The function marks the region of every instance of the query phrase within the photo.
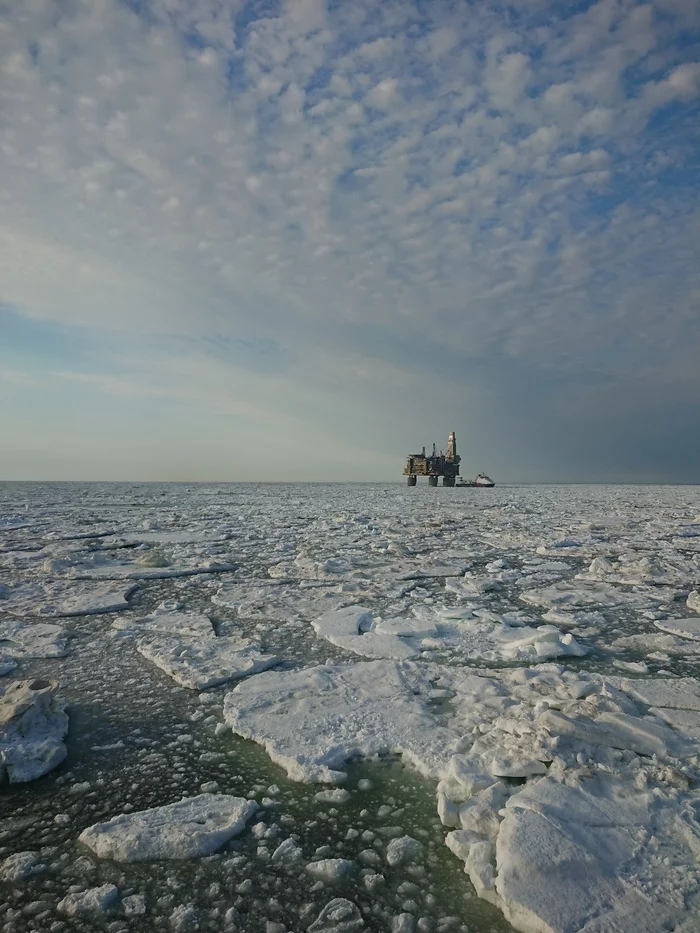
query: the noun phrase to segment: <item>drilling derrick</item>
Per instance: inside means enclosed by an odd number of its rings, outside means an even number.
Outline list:
[[[437,452],[435,444],[433,444],[432,454],[426,456],[426,450],[424,446],[420,454],[409,454],[403,474],[407,476],[407,485],[416,486],[418,476],[428,476],[429,485],[437,487],[439,477],[443,477],[443,486],[454,486],[456,478],[459,474],[460,457],[457,453],[455,432],[450,432],[448,439],[447,453]]]

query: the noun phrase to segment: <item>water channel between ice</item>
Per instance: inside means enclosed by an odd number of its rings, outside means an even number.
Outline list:
[[[590,607],[569,630],[588,651],[587,656],[554,656],[565,669],[615,676],[697,677],[700,654],[660,633],[655,621],[691,615],[682,602],[697,583],[700,551],[700,489],[675,487],[516,487],[488,490],[406,488],[389,485],[290,486],[110,484],[0,484],[0,583],[11,596],[27,584],[41,583],[44,597],[30,595],[11,619],[56,622],[70,631],[70,652],[63,658],[17,658],[17,667],[0,679],[0,687],[17,678],[57,679],[69,712],[68,756],[59,767],[33,782],[0,786],[0,860],[16,852],[36,851],[46,871],[1,888],[0,927],[3,931],[134,930],[225,930],[278,933],[308,929],[331,898],[346,897],[358,906],[367,930],[490,933],[513,930],[498,909],[476,895],[462,864],[444,845],[447,830],[436,814],[435,780],[422,777],[393,754],[348,764],[348,801],[331,805],[314,799],[322,785],[293,782],[259,745],[234,735],[223,720],[223,701],[232,683],[201,691],[182,688],[135,649],[135,636],[113,630],[115,619],[147,617],[165,603],[209,615],[218,638],[239,634],[280,659],[277,669],[290,671],[337,660],[360,663],[363,658],[313,631],[314,605],[360,604],[381,619],[469,607],[525,625],[540,626],[550,605],[521,600],[525,578],[530,591],[572,582],[602,555],[640,574],[639,581],[620,585],[620,604]],[[194,860],[126,863],[99,860],[76,841],[83,828],[118,814],[168,804],[204,790],[254,799],[262,806],[249,828],[215,855]],[[197,567],[210,560],[235,569],[140,581],[122,611],[66,617],[47,611],[54,600],[91,586],[90,572],[109,562],[133,565],[137,557],[142,567]],[[127,915],[118,905],[99,916],[68,917],[57,908],[67,893],[114,883],[122,900],[143,894],[147,913]],[[458,641],[431,639],[416,659],[445,669],[514,670],[527,662],[504,655],[469,656]],[[317,881],[304,867],[315,857],[349,859],[355,869],[336,884]],[[409,863],[388,866],[385,855],[389,840],[406,834],[421,842],[420,856]],[[271,861],[271,853],[290,835],[303,850],[304,860],[289,864]],[[452,716],[450,692],[437,690],[429,706],[438,724]],[[273,582],[281,596],[270,608],[258,589]],[[650,572],[668,576],[651,593]],[[459,576],[449,568],[441,576],[440,563],[459,565]],[[466,576],[467,589],[445,583]],[[411,579],[411,567],[426,573]]]

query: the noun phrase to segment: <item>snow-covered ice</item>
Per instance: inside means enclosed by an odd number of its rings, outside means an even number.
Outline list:
[[[106,822],[98,823],[83,830],[78,839],[100,858],[124,862],[164,859],[190,859],[212,854],[217,851],[230,839],[240,834],[259,807],[255,801],[223,794],[203,794],[171,804],[137,812],[118,815]]]
[[[64,705],[57,693],[59,685],[56,681],[38,680],[14,681],[0,688],[0,782],[6,777],[12,783],[31,781],[43,775],[61,763],[68,753],[63,741],[68,728],[68,717],[64,710]]]
[[[59,658],[64,657],[69,653],[68,638],[68,632],[61,626],[49,623],[36,622],[24,623],[14,619],[0,623],[0,648],[3,654],[15,659],[30,658]]]
[[[695,641],[700,641],[700,617],[692,618],[656,620],[655,625],[657,628],[666,633]]]
[[[378,661],[328,664],[300,671],[267,672],[240,684],[226,696],[224,710],[226,719],[235,732],[263,744],[271,758],[285,768],[290,776],[298,780],[337,783],[345,778],[344,765],[353,756],[367,757],[390,751],[400,752],[424,775],[437,776],[441,762],[453,738],[447,730],[439,727],[417,695],[429,693],[430,683],[422,671],[410,662]]]
[[[153,614],[144,617],[122,616],[116,619],[112,624],[112,628],[116,631],[141,636],[150,634],[182,636],[196,638],[213,638],[215,634],[210,618],[202,613],[163,609],[159,607]]]
[[[195,690],[200,690],[255,674],[280,663],[277,657],[263,653],[258,646],[237,636],[197,639],[155,635],[138,641],[137,650],[182,686]]]

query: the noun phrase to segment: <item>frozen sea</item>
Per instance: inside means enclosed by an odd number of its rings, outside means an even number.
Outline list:
[[[649,933],[700,930],[700,486],[507,486],[486,489],[368,484],[122,484],[0,483],[0,928],[4,931],[186,931],[468,933]],[[187,797],[195,809],[169,807]]]

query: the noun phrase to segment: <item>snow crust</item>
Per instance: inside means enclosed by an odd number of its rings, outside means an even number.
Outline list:
[[[97,823],[83,830],[78,839],[100,858],[123,862],[144,861],[160,859],[189,859],[211,854],[219,850],[227,841],[241,833],[252,816],[258,809],[257,803],[248,799],[221,794],[203,794],[168,805],[119,815],[106,822]]]

